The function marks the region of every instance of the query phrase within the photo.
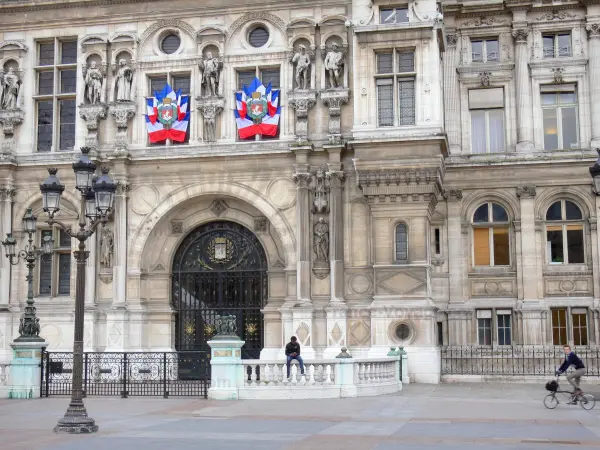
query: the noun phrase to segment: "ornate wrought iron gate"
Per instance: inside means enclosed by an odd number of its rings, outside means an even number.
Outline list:
[[[239,336],[246,342],[242,350],[242,358],[258,358],[263,347],[263,323],[261,310],[267,297],[267,261],[263,247],[254,234],[243,226],[232,222],[220,221],[206,224],[195,230],[186,237],[176,252],[172,274],[172,301],[176,314],[176,350],[181,351],[209,351],[207,343],[215,333],[215,319],[217,315],[236,315]],[[180,369],[180,376],[184,375]]]

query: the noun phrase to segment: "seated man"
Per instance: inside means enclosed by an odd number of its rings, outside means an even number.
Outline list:
[[[300,355],[300,345],[297,341],[297,338],[294,336],[292,336],[290,342],[286,345],[285,352],[287,359],[287,378],[290,379],[290,369],[291,361],[294,359],[298,361],[300,365],[301,375],[304,375],[304,366],[302,357]]]

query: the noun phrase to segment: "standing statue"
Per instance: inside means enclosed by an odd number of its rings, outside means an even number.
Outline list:
[[[216,125],[217,107],[209,105],[203,109],[203,116],[205,128],[204,127],[205,132],[204,139],[205,142],[216,142]]]
[[[20,83],[19,76],[15,73],[13,68],[11,67],[5,75],[0,78],[0,93],[1,109],[12,109],[17,108],[19,91],[20,89]]]
[[[114,233],[107,227],[103,227],[101,234],[100,243],[101,251],[100,262],[103,267],[111,267],[114,250]]]
[[[306,52],[306,47],[303,45],[299,45],[299,51],[294,54],[291,60],[291,64],[296,64],[295,76],[296,84],[296,89],[307,90],[309,83],[310,70],[311,60],[310,56]]]
[[[212,56],[212,52],[207,52],[206,59],[202,58],[200,62],[199,67],[202,72],[202,84],[204,87],[205,96],[218,96],[220,72],[223,67],[223,63],[217,58]]]
[[[320,218],[314,227],[314,249],[316,256],[316,261],[327,262],[329,259],[329,227],[322,217]]]
[[[131,101],[131,91],[133,76],[133,71],[128,65],[125,59],[119,59],[119,66],[116,75],[116,99],[118,102]]]
[[[89,69],[85,63],[83,69],[83,73],[85,85],[85,95],[84,97],[88,104],[97,104],[101,103],[102,95],[102,89],[104,77],[103,73],[96,66],[96,62],[92,61]]]
[[[343,87],[343,75],[344,57],[344,53],[338,50],[339,46],[333,42],[331,51],[327,52],[325,60],[324,65],[329,77],[330,88],[336,88]]]

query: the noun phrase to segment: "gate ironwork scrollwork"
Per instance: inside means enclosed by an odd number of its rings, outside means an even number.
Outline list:
[[[216,316],[235,315],[237,319],[238,336],[245,341],[242,351],[242,358],[259,358],[263,343],[263,323],[261,310],[267,297],[267,260],[263,247],[255,235],[245,227],[236,223],[224,221],[219,221],[206,224],[198,228],[185,237],[175,254],[172,272],[172,302],[176,315],[176,350],[181,351],[210,351],[207,343],[215,333]]]

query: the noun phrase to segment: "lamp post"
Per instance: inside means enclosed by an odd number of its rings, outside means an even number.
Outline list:
[[[592,176],[593,182],[593,190],[596,195],[600,195],[600,149],[596,149],[597,152],[599,156],[598,160],[597,160],[593,166],[589,168],[590,175]]]
[[[116,184],[108,175],[109,169],[102,166],[100,178],[96,176],[96,166],[89,158],[89,147],[82,147],[80,159],[73,164],[76,182],[76,188],[81,194],[78,229],[73,230],[66,225],[54,219],[55,214],[59,211],[61,195],[65,188],[57,178],[57,168],[48,168],[49,176],[40,187],[43,199],[43,209],[48,215],[47,223],[51,226],[55,224],[62,228],[69,236],[79,241],[78,249],[73,252],[76,262],[75,328],[74,333],[73,356],[72,391],[71,401],[65,414],[58,422],[54,429],[54,433],[93,433],[97,431],[98,427],[93,419],[88,416],[83,401],[83,341],[84,319],[85,265],[90,252],[86,251],[85,241],[92,236],[99,224],[106,225],[109,215],[112,211]]]
[[[6,240],[1,242],[6,252],[6,257],[8,258],[11,265],[17,265],[22,258],[26,263],[28,270],[28,274],[26,278],[28,283],[28,292],[26,304],[23,315],[20,320],[19,331],[19,336],[14,342],[45,342],[39,335],[40,329],[39,320],[36,316],[36,309],[34,305],[33,290],[33,272],[37,258],[43,255],[50,255],[53,251],[53,242],[50,236],[45,237],[41,247],[35,246],[33,242],[36,231],[36,227],[37,217],[32,213],[32,209],[28,208],[22,220],[24,230],[28,235],[28,242],[23,250],[16,252],[16,240],[11,233],[7,234]]]

